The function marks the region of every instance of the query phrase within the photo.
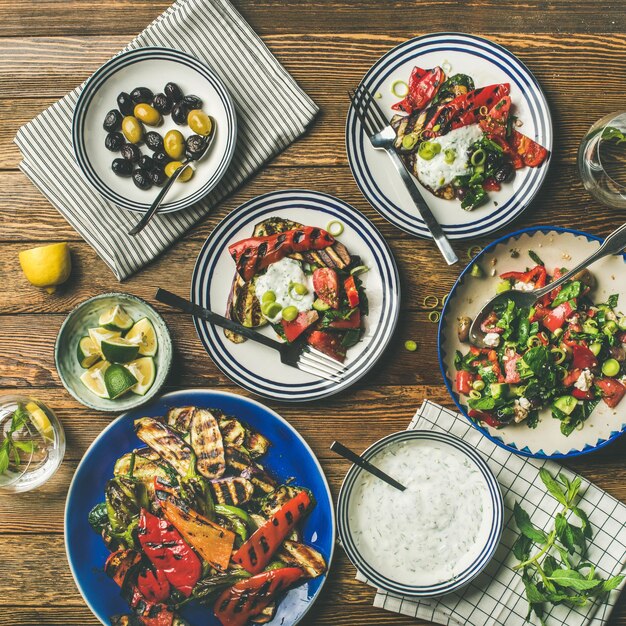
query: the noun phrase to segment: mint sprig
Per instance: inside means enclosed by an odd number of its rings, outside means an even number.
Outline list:
[[[32,454],[34,450],[34,441],[13,440],[13,435],[21,429],[28,423],[29,417],[28,411],[19,403],[17,408],[12,414],[10,427],[5,434],[5,438],[0,445],[0,475],[3,474],[12,466],[16,469],[20,466],[21,460],[19,452],[21,451],[27,454]]]
[[[551,530],[545,531],[534,526],[528,513],[516,502],[514,506],[514,519],[521,533],[511,549],[519,562],[513,569],[521,571],[529,608],[527,622],[533,612],[545,626],[546,604],[565,604],[571,606],[582,606],[618,587],[625,576],[615,576],[606,580],[597,575],[595,565],[584,561],[588,540],[592,539],[592,531],[587,515],[577,506],[581,481],[578,476],[571,482],[561,472],[556,479],[544,467],[540,471],[540,477],[549,493],[563,506],[555,516]]]

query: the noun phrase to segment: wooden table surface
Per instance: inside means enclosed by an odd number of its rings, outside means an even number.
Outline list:
[[[80,83],[169,5],[169,0],[0,0],[0,277],[0,388],[5,392],[28,392],[55,408],[67,432],[67,454],[59,472],[42,490],[18,496],[0,496],[0,626],[97,624],[75,587],[66,561],[63,538],[63,511],[68,484],[85,449],[115,415],[96,413],[75,402],[62,387],[54,367],[53,344],[66,313],[88,297],[120,288],[153,302],[156,287],[186,291],[197,254],[216,223],[237,205],[259,194],[282,188],[305,187],[336,194],[371,218],[391,244],[402,276],[403,301],[400,323],[390,349],[375,370],[351,390],[324,402],[296,406],[267,401],[304,435],[320,459],[335,495],[349,464],[331,455],[327,447],[338,432],[345,443],[359,450],[388,433],[404,428],[424,397],[451,407],[436,360],[436,326],[429,322],[421,301],[425,294],[445,295],[462,267],[446,267],[431,243],[408,236],[379,217],[362,197],[348,168],[343,137],[348,102],[345,94],[381,54],[409,37],[444,30],[459,30],[484,35],[510,49],[530,68],[545,90],[553,115],[556,139],[550,172],[540,193],[526,213],[506,230],[533,224],[573,226],[604,236],[624,220],[624,214],[602,207],[583,190],[575,164],[577,146],[591,122],[624,106],[626,75],[626,3],[613,0],[475,0],[387,0],[235,0],[238,9],[323,111],[309,134],[278,157],[160,259],[120,286],[101,260],[17,169],[20,155],[12,141],[18,127]],[[326,589],[305,623],[320,626],[410,624],[416,621],[372,608],[373,590],[354,580],[354,568],[338,549]],[[170,388],[207,387],[243,393],[220,373],[203,350],[188,316],[164,311],[173,336],[178,364],[169,383]],[[29,285],[20,271],[17,254],[22,249],[54,241],[70,241],[74,268],[69,284],[53,297]],[[569,464],[618,498],[626,502],[625,439],[602,451]],[[626,605],[615,611],[612,624],[626,624]],[[416,339],[420,350],[411,354],[402,348],[406,339]],[[469,243],[454,246],[463,260]]]

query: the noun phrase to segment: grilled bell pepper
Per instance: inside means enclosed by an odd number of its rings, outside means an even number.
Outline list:
[[[259,527],[245,543],[233,554],[233,561],[254,575],[260,573],[267,565],[286,537],[290,534],[297,523],[308,511],[312,503],[308,492],[303,490],[283,505],[266,523]]]
[[[104,570],[106,574],[116,582],[118,586],[123,587],[130,570],[139,564],[141,560],[141,555],[136,551],[132,549],[119,550],[110,554],[105,563]]]
[[[332,245],[336,241],[329,233],[322,229],[308,226],[266,236],[244,239],[229,246],[229,251],[236,264],[237,271],[245,281],[250,280],[257,272],[282,259],[294,253],[323,249]]]
[[[201,561],[192,549],[183,539],[181,535],[168,520],[157,517],[145,509],[141,509],[139,521],[139,540],[143,550],[155,568],[162,570],[169,583],[187,597],[191,594],[194,586],[200,578],[202,570]]]
[[[537,167],[545,161],[548,155],[547,149],[516,130],[513,130],[509,142],[513,150],[519,154],[522,159],[524,164],[530,167]]]
[[[255,528],[256,526],[249,514],[244,510],[234,506],[218,504],[215,508],[216,514],[227,520],[234,532],[240,537],[242,541],[247,541],[249,534],[249,528]]]
[[[127,476],[119,476],[108,481],[105,490],[106,508],[111,528],[111,535],[126,547],[135,547],[134,531],[137,526],[140,510],[149,506],[146,488],[143,483]]]
[[[445,78],[445,74],[439,66],[429,70],[424,70],[418,67],[414,67],[408,82],[408,92],[406,97],[401,101],[391,106],[395,110],[403,111],[409,114],[416,110],[418,111],[424,109],[436,95]]]
[[[164,602],[168,599],[171,593],[171,586],[163,570],[159,569],[152,569],[145,567],[137,577],[137,588],[148,601],[157,603]]]
[[[245,626],[251,618],[259,614],[277,595],[295,584],[306,575],[300,568],[290,567],[267,571],[239,582],[222,592],[215,602],[214,611],[216,616],[223,626]]]
[[[353,308],[359,305],[359,295],[355,280],[352,275],[345,279],[344,283],[344,287],[348,301],[349,306]]]

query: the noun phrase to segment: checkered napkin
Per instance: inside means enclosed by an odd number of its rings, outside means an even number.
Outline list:
[[[74,159],[71,136],[73,111],[83,86],[77,88],[20,129],[15,140],[23,155],[20,168],[68,221],[96,251],[120,280],[130,276],[163,252],[263,165],[303,134],[318,112],[317,106],[300,88],[245,21],[227,0],[178,0],[127,46],[125,50],[149,46],[160,46],[180,49],[203,61],[220,76],[233,98],[237,111],[238,131],[237,146],[231,165],[219,184],[207,197],[190,208],[174,213],[159,215],[136,237],[128,237],[127,233],[139,217],[108,202],[86,181]]]
[[[571,480],[575,475],[554,462],[523,458],[498,447],[471,426],[462,416],[426,400],[414,417],[408,428],[448,432],[464,440],[480,452],[498,480],[504,497],[504,528],[501,542],[492,561],[476,579],[458,592],[433,599],[414,599],[378,590],[374,602],[374,606],[439,624],[455,626],[524,626],[528,606],[520,573],[512,570],[517,561],[510,550],[518,534],[512,512],[515,501],[519,501],[529,513],[534,524],[543,528],[549,525],[560,506],[547,492],[539,477],[539,469],[544,466],[555,476],[560,470]],[[598,565],[598,573],[606,577],[626,573],[626,505],[582,478],[582,507],[588,514],[595,535],[588,548],[588,560]],[[611,592],[606,602],[597,601],[584,607],[571,608],[564,606],[553,607],[545,619],[548,625],[581,626],[600,626],[606,624],[624,583],[619,588]],[[358,572],[357,579],[368,582],[362,574]]]

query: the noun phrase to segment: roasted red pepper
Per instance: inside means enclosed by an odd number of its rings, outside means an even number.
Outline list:
[[[573,344],[571,345],[572,353],[572,364],[575,369],[594,369],[598,367],[598,359],[590,349],[581,345]]]
[[[547,277],[547,272],[544,266],[538,265],[533,268],[525,272],[518,272],[516,271],[506,272],[500,275],[500,278],[505,279],[522,282],[527,284],[532,283],[536,289],[546,285]]]
[[[257,615],[267,606],[271,603],[276,596],[296,583],[306,575],[300,568],[286,567],[265,572],[239,582],[222,592],[215,602],[214,609],[215,615],[223,626],[245,626],[251,618]]]
[[[497,135],[493,135],[489,138],[496,143],[502,148],[503,152],[507,157],[510,161],[513,166],[516,170],[524,167],[524,163],[522,158],[510,145],[505,138]]]
[[[159,569],[151,569],[146,567],[139,574],[137,578],[137,587],[141,593],[148,601],[158,603],[166,601],[169,597],[171,592],[171,587],[163,570]]]
[[[287,502],[268,520],[254,532],[251,536],[233,555],[233,561],[243,567],[253,575],[261,572],[267,565],[276,551],[281,545],[284,540],[292,531],[294,527],[308,512],[312,503],[309,493],[303,490]]]
[[[438,92],[441,85],[445,79],[445,74],[439,66],[429,70],[425,70],[415,66],[408,81],[408,92],[405,98],[396,104],[392,105],[392,109],[410,113],[424,109],[428,105]]]
[[[611,378],[601,378],[595,381],[601,391],[603,400],[607,405],[608,407],[613,408],[620,402],[626,393],[626,387],[618,380]]]
[[[287,341],[292,342],[294,341],[313,324],[318,321],[319,315],[317,311],[312,310],[310,311],[304,311],[299,313],[295,320],[289,321],[282,319],[282,325]]]
[[[131,589],[131,595],[127,599],[129,604],[140,623],[144,626],[172,626],[174,617],[173,611],[166,604],[152,602],[146,599],[136,586]]]
[[[543,325],[552,332],[563,326],[567,318],[574,313],[575,309],[573,309],[569,302],[565,302],[546,313],[541,320]]]
[[[162,570],[169,583],[187,597],[191,595],[193,588],[200,578],[202,570],[202,565],[199,558],[172,524],[165,519],[157,517],[145,509],[142,509],[140,514],[138,535],[141,546],[146,555],[156,569]]]
[[[481,118],[479,122],[480,127],[486,132],[489,137],[506,137],[507,125],[511,104],[511,97],[507,95],[502,98],[488,111],[487,115]]]
[[[468,395],[472,388],[472,383],[475,378],[473,374],[465,370],[458,370],[456,376],[456,387],[458,392],[463,394]]]
[[[353,276],[350,276],[344,280],[344,287],[348,301],[349,307],[353,308],[359,305],[359,295],[358,290],[356,286],[355,280]]]
[[[522,159],[524,164],[530,167],[536,167],[542,164],[546,159],[548,155],[548,151],[539,144],[516,130],[513,130],[509,142],[512,148]]]
[[[331,246],[335,240],[329,233],[322,229],[308,226],[262,237],[254,237],[242,240],[229,246],[229,252],[236,263],[237,271],[242,278],[246,281],[250,280],[257,272],[282,259],[296,252],[304,252],[310,250],[318,250]]]

